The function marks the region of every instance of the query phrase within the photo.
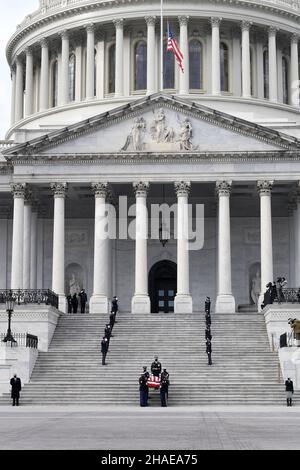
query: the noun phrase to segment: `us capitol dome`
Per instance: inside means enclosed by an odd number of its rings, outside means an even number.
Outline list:
[[[7,59],[11,68],[12,85],[11,124],[7,134],[8,139],[25,140],[74,123],[161,91],[160,28],[160,1],[104,0],[100,1],[78,0],[40,0],[38,9],[26,17],[9,41],[7,47]],[[184,57],[185,74],[181,74],[172,54],[164,54],[164,93],[179,96],[250,121],[300,137],[299,94],[298,90],[299,70],[299,32],[300,0],[216,0],[186,1],[164,0],[164,50],[166,50],[167,19],[179,43]]]

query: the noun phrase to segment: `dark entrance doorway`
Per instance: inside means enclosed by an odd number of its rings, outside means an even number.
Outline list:
[[[149,292],[151,303],[151,312],[156,313],[162,312],[165,313],[169,313],[174,312],[174,301],[177,290],[177,266],[175,262],[164,260],[155,264],[151,269],[149,275]]]

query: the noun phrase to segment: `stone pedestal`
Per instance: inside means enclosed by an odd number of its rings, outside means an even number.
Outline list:
[[[109,312],[109,304],[107,296],[104,296],[95,294],[91,297],[89,305],[91,315],[92,314],[108,314]]]
[[[132,313],[150,313],[151,310],[150,299],[148,295],[141,295],[137,294],[133,296],[132,301],[132,305],[131,309]]]
[[[192,313],[193,311],[193,301],[191,295],[182,295],[178,294],[175,298],[175,302],[174,306],[175,310],[175,313]]]
[[[228,294],[229,295],[223,294],[219,294],[216,301],[215,312],[218,313],[235,313],[235,300],[233,296],[234,295]]]

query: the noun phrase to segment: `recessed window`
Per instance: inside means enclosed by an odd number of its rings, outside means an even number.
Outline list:
[[[108,92],[111,93],[115,93],[115,53],[116,51],[115,44],[114,44],[110,46],[108,56],[108,63],[109,61],[108,68],[109,75],[108,78]]]
[[[147,44],[143,41],[139,41],[135,46],[134,53],[135,67],[134,80],[135,78],[134,89],[137,90],[145,90],[147,87]]]
[[[220,65],[221,85],[221,91],[224,92],[228,92],[229,90],[229,60],[228,47],[225,43],[221,42],[220,47]]]
[[[202,78],[202,46],[201,42],[195,39],[192,39],[189,44],[189,82],[190,80],[189,87],[191,89],[203,89]]]
[[[76,58],[74,53],[72,53],[69,58],[69,72],[68,76],[69,82],[69,100],[70,102],[75,101],[75,90],[76,70]]]

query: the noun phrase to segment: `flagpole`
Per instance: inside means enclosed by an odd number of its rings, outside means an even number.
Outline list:
[[[163,33],[164,35],[163,26],[163,0],[161,0],[161,73],[160,86],[160,90],[163,91],[164,85],[164,69],[163,52],[164,47],[163,38]]]

